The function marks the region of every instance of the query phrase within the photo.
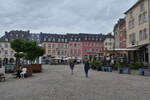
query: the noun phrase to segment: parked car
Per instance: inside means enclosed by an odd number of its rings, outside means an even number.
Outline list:
[[[14,72],[15,68],[15,64],[8,64],[6,65],[5,66],[5,73],[10,73]]]

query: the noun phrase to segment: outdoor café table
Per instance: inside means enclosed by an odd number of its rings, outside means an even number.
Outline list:
[[[144,68],[140,68],[139,71],[139,75],[144,75],[144,73],[145,71],[150,72],[150,69]]]
[[[103,65],[102,70],[103,71],[113,72],[112,71],[112,67],[104,67]]]
[[[131,73],[131,72],[129,68],[118,68],[118,73],[120,73],[120,74],[124,72],[122,71],[126,71],[128,75],[129,74]]]

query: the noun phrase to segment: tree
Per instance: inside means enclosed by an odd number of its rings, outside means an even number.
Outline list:
[[[44,55],[45,51],[46,50],[42,47],[38,46],[38,45],[35,41],[29,40],[25,40],[18,39],[11,41],[11,45],[12,49],[16,51],[15,55],[14,55],[18,60],[19,58],[19,64],[20,62],[20,58],[26,58],[28,60],[33,61],[37,58],[43,55]]]
[[[11,41],[11,47],[14,51],[15,49],[15,53],[16,52],[14,56],[16,57],[16,63],[17,65],[20,64],[20,57],[21,59],[24,55],[23,51],[24,49],[24,40],[18,38],[16,39]]]

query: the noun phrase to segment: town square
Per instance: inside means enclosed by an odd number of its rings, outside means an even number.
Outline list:
[[[150,0],[88,0],[45,0],[41,1],[31,0],[0,0],[0,100],[149,100],[150,96]]]
[[[14,77],[10,75],[6,82],[1,82],[0,85],[0,96],[1,100],[148,100],[150,97],[149,92],[150,94],[150,82],[149,75],[143,77],[136,74],[130,75],[126,75],[128,74],[121,75],[116,72],[111,73],[105,72],[99,72],[91,70],[90,70],[88,79],[87,77],[86,79],[84,75],[83,64],[79,64],[81,65],[76,65],[74,69],[74,75],[71,75],[70,72],[69,66],[63,65],[56,65],[58,66],[53,65],[49,66],[50,65],[44,65],[43,67],[43,71],[44,72],[35,74],[31,77],[24,79],[19,79],[17,80],[11,77]]]

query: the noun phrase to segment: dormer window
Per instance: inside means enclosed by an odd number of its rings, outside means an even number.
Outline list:
[[[78,38],[79,41],[82,39]]]
[[[62,42],[64,42],[64,39],[62,39]]]
[[[46,38],[44,38],[44,41],[46,41]]]
[[[55,42],[55,38],[53,38],[53,42]]]
[[[58,42],[60,42],[60,39],[58,39]]]
[[[66,42],[68,42],[66,38],[65,41]]]
[[[85,37],[85,40],[87,40],[87,37]]]
[[[48,37],[48,41],[51,41],[50,37],[49,39]]]
[[[8,41],[8,38],[5,38],[5,41]]]

